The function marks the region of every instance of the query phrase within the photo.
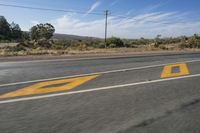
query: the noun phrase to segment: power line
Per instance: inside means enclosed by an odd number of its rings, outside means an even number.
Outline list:
[[[15,5],[13,4],[6,4],[0,3],[0,6],[9,7],[20,8],[34,10],[41,10],[46,11],[61,12],[75,13],[80,14],[87,14],[98,15],[103,16],[104,14],[100,12],[92,12],[88,13],[88,11],[72,10],[57,9],[47,8],[34,7],[30,6]],[[122,15],[114,15],[108,14],[107,16],[108,18],[108,15],[112,17],[112,16],[117,18],[113,18],[115,19],[132,19],[131,22],[136,22],[144,20],[146,18],[139,19],[141,20],[135,19],[134,20],[134,16],[130,17],[132,16]],[[149,16],[145,17],[148,18],[148,17]],[[155,20],[154,22],[156,22]]]
[[[34,7],[28,6],[14,5],[8,4],[4,4],[0,3],[0,6],[9,7],[20,8],[34,10],[41,10],[46,11],[61,12],[66,12],[71,13],[84,14],[99,15],[101,15],[102,17],[103,13],[97,12],[91,12],[89,13],[86,11],[70,10],[56,9],[46,8]]]
[[[85,11],[86,12],[75,10],[77,11],[73,10],[66,10],[58,9],[42,8],[38,7],[26,6],[17,5],[5,4],[0,3],[0,6],[8,7],[19,8],[34,10],[40,10],[47,11],[62,12],[78,13],[79,14],[86,14],[99,15],[103,15],[102,13],[92,12],[89,13]],[[105,44],[106,46],[107,39],[107,35],[108,19],[108,15],[111,15],[108,13],[110,13],[107,9],[105,12]]]
[[[26,6],[18,5],[10,4],[6,4],[0,3],[0,6],[9,7],[20,8],[34,10],[50,11],[57,12],[65,12],[72,13],[83,14],[87,14],[98,15],[103,16],[103,13],[99,12],[92,12],[88,13],[87,11],[73,10],[56,9],[48,8],[42,8],[38,7]],[[109,10],[107,13],[108,13],[107,16],[108,18],[108,15],[111,16],[119,18],[129,19],[133,19],[133,17],[120,15],[113,15],[109,14]]]
[[[88,11],[72,10],[55,9],[47,8],[34,7],[30,6],[26,6],[10,4],[6,4],[0,3],[0,6],[8,7],[19,8],[34,10],[50,11],[57,12],[66,12],[70,13],[85,14],[98,15],[102,16],[105,15],[105,44],[106,46],[107,39],[108,23],[108,16],[115,17],[114,19],[125,19],[129,20],[129,18],[131,22],[139,22],[137,23],[141,22],[147,18],[149,17],[144,18],[140,19],[136,19],[133,17],[125,15],[111,15],[110,11],[108,10],[106,10],[104,14],[99,12],[92,12],[88,13]],[[162,22],[162,23],[159,21],[151,21],[149,20],[144,22],[151,23],[166,25],[171,24],[173,23],[167,22]]]
[[[23,1],[25,2],[22,3],[22,1],[18,2],[20,1],[18,0],[10,0],[9,3],[19,4],[23,4],[27,4],[28,1],[28,4],[34,4],[36,6],[38,6],[39,3],[34,1],[24,0]],[[73,6],[74,8],[78,8],[83,10],[77,10],[80,11],[85,11],[90,10],[88,8],[84,8],[79,6]],[[104,12],[104,10],[100,10],[96,9],[95,10],[97,13],[102,12]],[[8,0],[3,1],[5,0],[0,0],[0,2],[8,2]],[[10,4],[12,5],[14,4]],[[32,3],[30,3],[30,2],[31,2]],[[7,4],[6,3],[6,5],[7,5]]]
[[[92,12],[88,13],[87,11],[73,10],[67,10],[59,9],[45,8],[36,7],[28,6],[17,5],[11,4],[6,4],[0,3],[0,6],[8,7],[21,8],[25,9],[38,10],[48,11],[59,12],[67,12],[71,13],[86,14],[101,15],[103,15],[103,13],[97,12]],[[114,15],[106,14],[108,15],[119,18],[134,19],[131,17],[120,15]]]

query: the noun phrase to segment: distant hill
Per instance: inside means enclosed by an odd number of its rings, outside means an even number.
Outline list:
[[[64,34],[56,34],[58,33],[54,34],[55,35],[51,38],[58,40],[103,40],[100,38],[91,37],[83,36],[72,35]]]

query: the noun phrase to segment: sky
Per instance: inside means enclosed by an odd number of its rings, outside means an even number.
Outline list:
[[[14,5],[34,7],[40,8],[57,9],[61,10],[72,11],[72,12],[45,11],[39,10],[25,9],[13,7],[0,6],[0,15],[5,17],[10,23],[13,21],[19,24],[22,30],[28,31],[34,25],[41,23],[51,23],[55,28],[57,33],[85,36],[99,37],[103,38],[105,29],[105,10],[109,10],[108,21],[108,37],[114,36],[124,38],[155,38],[159,33],[163,37],[173,37],[187,35],[200,34],[200,0],[0,0],[0,4]]]

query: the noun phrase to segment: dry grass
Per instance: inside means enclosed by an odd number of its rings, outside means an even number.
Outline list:
[[[18,43],[0,43],[0,48],[3,48],[8,46],[12,47],[17,46]]]
[[[17,51],[9,51],[3,48],[0,48],[0,56],[18,56],[35,55],[98,55],[103,54],[101,55],[108,54],[119,54],[136,53],[148,53],[152,52],[173,51],[200,51],[200,49],[180,49],[178,46],[178,44],[172,44],[168,45],[163,45],[158,48],[155,48],[154,45],[142,45],[137,47],[139,48],[117,48],[99,49],[95,48],[79,49],[72,49],[74,48],[63,50],[48,50],[34,49],[23,51],[15,52]]]

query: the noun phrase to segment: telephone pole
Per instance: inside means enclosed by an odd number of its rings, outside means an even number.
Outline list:
[[[107,37],[107,31],[108,19],[109,11],[107,9],[105,12],[105,18],[106,16],[105,21],[105,45],[106,47]]]

